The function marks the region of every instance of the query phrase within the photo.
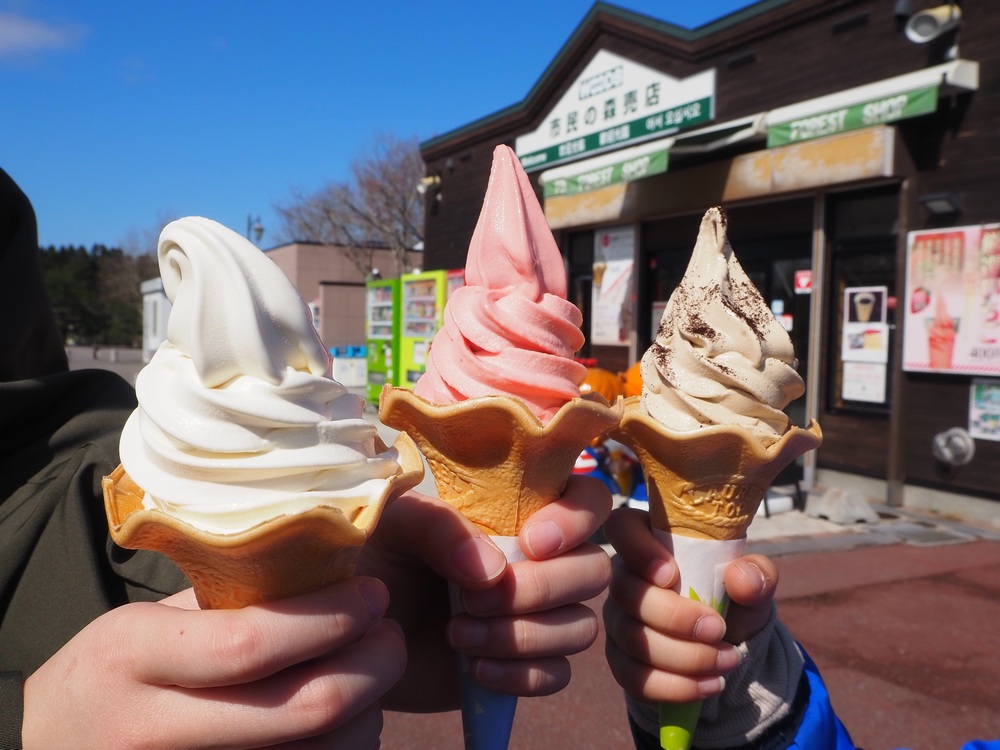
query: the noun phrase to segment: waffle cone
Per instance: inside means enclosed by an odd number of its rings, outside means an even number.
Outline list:
[[[457,508],[467,518],[489,535],[517,536],[525,520],[537,509],[560,497],[580,452],[596,437],[612,429],[620,419],[621,402],[612,407],[597,393],[570,400],[545,426],[519,399],[503,396],[488,396],[446,405],[433,404],[404,388],[385,386],[380,394],[379,417],[385,424],[409,434],[420,448],[435,479],[439,497]]]
[[[641,411],[639,396],[626,399],[624,413],[615,437],[633,449],[639,459],[647,478],[650,522],[654,528],[687,537],[720,540],[743,539],[767,490],[779,472],[799,456],[821,444],[822,432],[817,422],[811,421],[808,430],[793,426],[777,441],[764,449],[757,437],[747,429],[736,426],[711,426],[684,432],[669,430]]]
[[[386,502],[420,483],[424,470],[415,444],[404,434],[393,444],[399,453],[400,469],[389,480],[383,494],[351,520],[341,510],[325,505],[303,513],[280,516],[238,533],[220,534],[201,530],[159,510],[143,508],[144,490],[134,483],[121,465],[102,481],[105,507],[113,540],[121,547],[159,551],[173,560],[193,584],[199,605],[204,609],[237,608],[314,591],[352,575],[361,547],[374,529]],[[376,438],[376,450],[383,453],[387,447]]]

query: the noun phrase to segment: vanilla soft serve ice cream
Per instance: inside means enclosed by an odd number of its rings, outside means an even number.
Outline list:
[[[641,359],[642,409],[666,428],[683,432],[711,425],[735,425],[749,430],[766,446],[776,441],[789,428],[789,420],[782,409],[804,393],[804,382],[795,370],[796,360],[790,337],[769,309],[763,297],[742,269],[727,239],[727,219],[722,209],[714,208],[705,214],[687,271],[666,305],[654,342]]]
[[[172,304],[167,339],[136,379],[138,406],[123,429],[119,453],[125,471],[146,494],[144,503],[208,532],[236,533],[278,516],[294,514],[320,506],[339,508],[349,520],[385,492],[386,484],[399,468],[395,449],[376,454],[376,428],[362,417],[363,400],[330,377],[330,357],[313,327],[310,313],[290,281],[262,252],[238,234],[206,218],[186,218],[168,224],[159,238],[158,260],[165,293]]]

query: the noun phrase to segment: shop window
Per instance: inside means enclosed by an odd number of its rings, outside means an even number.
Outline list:
[[[571,233],[566,243],[566,254],[569,266],[568,283],[568,297],[581,311],[583,316],[582,330],[586,332],[590,330],[591,322],[591,299],[593,280],[594,236],[593,230]],[[591,343],[588,336],[578,356],[589,358],[592,353]]]
[[[828,312],[826,407],[829,411],[874,416],[887,416],[891,399],[891,375],[890,356],[896,331],[896,225],[898,206],[898,193],[895,185],[865,192],[832,196],[830,202],[830,237],[832,245]]]

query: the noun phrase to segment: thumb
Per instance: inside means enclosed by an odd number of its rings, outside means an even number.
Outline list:
[[[737,560],[728,566],[725,575],[725,586],[731,602],[727,617],[727,629],[725,640],[735,644],[745,641],[760,631],[770,619],[778,580],[778,570],[770,559],[761,555],[748,555]]]
[[[387,506],[370,541],[393,555],[407,555],[418,560],[442,577],[464,588],[481,589],[491,587],[501,578],[507,567],[506,557],[487,535],[466,519],[453,507],[436,498],[411,491],[397,498]]]

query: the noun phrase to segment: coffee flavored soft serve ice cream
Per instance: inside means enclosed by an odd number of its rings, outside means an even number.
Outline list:
[[[349,573],[361,544],[375,524],[386,500],[420,481],[419,455],[405,437],[391,449],[379,443],[374,426],[362,417],[363,400],[329,377],[330,357],[312,325],[310,313],[290,281],[262,252],[236,233],[208,219],[188,218],[170,223],[161,234],[157,255],[165,293],[172,304],[166,340],[136,379],[138,406],[124,427],[120,447],[122,466],[104,485],[112,532],[121,546],[157,548],[172,557],[192,580],[203,606],[235,606],[315,589]]]
[[[795,368],[797,363],[790,337],[766,305],[764,298],[743,271],[726,237],[726,217],[718,208],[710,210],[703,219],[700,234],[686,273],[667,303],[654,341],[641,360],[642,410],[667,428],[681,432],[713,425],[738,425],[752,432],[765,448],[788,430],[789,419],[782,409],[804,393],[804,383]]]
[[[617,424],[619,414],[597,395],[581,397],[579,388],[587,369],[572,358],[585,341],[579,327],[583,316],[567,298],[564,263],[529,180],[510,147],[498,146],[494,151],[492,168],[482,210],[468,251],[465,285],[453,292],[444,310],[444,324],[432,341],[426,370],[413,389],[384,387],[380,400],[380,418],[387,424],[410,434],[424,453],[436,481],[438,494],[490,535],[515,536],[533,511],[560,496],[577,457],[588,442]]]

